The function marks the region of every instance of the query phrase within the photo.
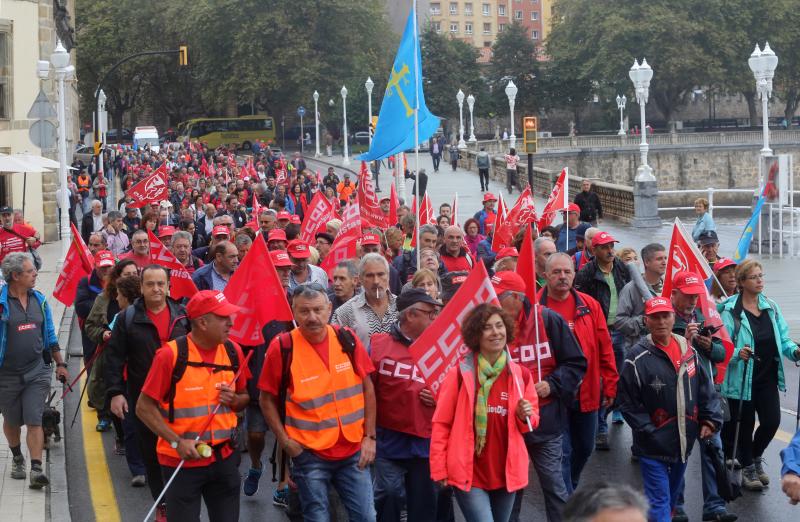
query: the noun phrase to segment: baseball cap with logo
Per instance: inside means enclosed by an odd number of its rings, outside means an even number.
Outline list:
[[[299,225],[302,223],[300,217],[297,215],[292,215],[290,218],[290,223]]]
[[[161,226],[159,229],[158,237],[160,238],[173,237],[176,231],[175,227],[166,225],[165,226]]]
[[[508,257],[519,257],[519,251],[514,247],[504,247],[497,253],[496,260],[499,260]]]
[[[580,208],[577,204],[573,203],[569,204],[566,210],[568,212],[573,212],[580,213],[581,209]],[[564,208],[559,211],[564,212]]]
[[[277,240],[282,241],[287,241],[286,233],[283,229],[275,228],[270,231],[268,235],[268,242]]]
[[[674,312],[674,310],[670,300],[667,298],[658,296],[650,299],[646,302],[645,307],[645,315],[649,315],[662,312]]]
[[[230,236],[230,232],[228,228],[222,225],[218,225],[213,227],[212,232],[212,237],[215,237],[219,235],[224,235],[228,238]]]
[[[289,242],[287,248],[288,254],[292,257],[298,259],[304,259],[309,258],[311,254],[308,244],[304,241],[300,239],[296,239]]]
[[[101,250],[96,253],[94,257],[96,267],[105,267],[114,266],[115,264],[114,256],[112,252],[108,250]]]
[[[697,242],[701,245],[706,245],[719,243],[719,239],[716,232],[712,230],[706,230],[699,235]]]
[[[683,293],[693,295],[702,294],[706,292],[706,288],[703,281],[700,276],[693,272],[687,271],[682,271],[676,273],[673,277],[672,284],[674,289],[678,289]]]
[[[293,264],[286,251],[280,250],[274,250],[270,252],[272,262],[275,267],[291,267]]]
[[[241,308],[229,302],[223,293],[215,290],[203,290],[195,294],[186,305],[186,314],[189,319],[194,319],[207,314],[212,313],[219,316],[228,317],[240,310]]]
[[[733,260],[729,258],[720,258],[714,263],[713,270],[716,274],[717,273],[726,268],[732,266],[737,266],[737,263]]]
[[[524,293],[526,290],[526,286],[524,281],[520,275],[514,272],[508,271],[497,272],[491,279],[491,282],[498,296],[504,292],[509,291]]]
[[[11,214],[13,213],[13,209],[10,207],[6,206],[0,208],[0,214]]]
[[[596,234],[591,240],[592,246],[598,246],[606,244],[618,242],[615,238],[608,233],[603,231]]]
[[[281,211],[277,213],[277,220],[291,220],[291,214],[287,211]]]
[[[499,199],[492,193],[488,192],[483,196],[483,202],[496,201]]]
[[[363,234],[361,244],[362,246],[373,245],[381,245],[378,235],[374,234]]]

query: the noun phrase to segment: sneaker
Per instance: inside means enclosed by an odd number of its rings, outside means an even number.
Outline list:
[[[743,467],[742,472],[742,487],[747,490],[752,491],[762,491],[764,487],[762,483],[759,479],[755,469],[754,465]]]
[[[243,487],[243,491],[246,496],[253,496],[257,492],[258,488],[259,481],[262,474],[262,469],[250,468],[246,477],[244,481]]]
[[[134,487],[144,487],[146,484],[146,476],[144,475],[135,475],[131,480],[131,486]]]
[[[730,513],[724,510],[717,512],[713,513],[703,514],[702,519],[704,521],[731,522],[737,521],[738,517],[736,514]]]
[[[612,423],[616,425],[619,425],[624,424],[624,420],[622,414],[618,410],[614,410],[612,414]]]
[[[167,514],[166,505],[163,503],[157,507],[155,515],[155,522],[167,522]]]
[[[289,498],[289,490],[288,486],[283,487],[285,488],[277,489],[273,494],[273,505],[286,509],[288,508]]]
[[[759,457],[754,459],[754,466],[756,474],[760,482],[765,486],[769,485],[770,481],[768,474],[764,471],[763,464],[764,466],[764,461],[763,457]]]
[[[25,465],[25,458],[21,455],[13,457],[12,464],[11,476],[13,479],[24,480],[27,475]]]
[[[603,450],[605,451],[610,450],[609,438],[607,433],[598,433],[595,440],[595,450]]]
[[[99,420],[96,426],[96,431],[99,432],[105,432],[110,430],[111,428],[111,424],[110,420],[106,419],[102,419],[100,420]]]
[[[31,469],[30,473],[29,484],[29,489],[41,489],[49,484],[49,480],[41,469]]]
[[[671,522],[689,522],[689,518],[688,516],[682,507],[676,507],[672,513]]]
[[[121,456],[125,456],[126,454],[126,450],[125,446],[124,441],[115,440],[115,444],[114,451],[115,454]]]

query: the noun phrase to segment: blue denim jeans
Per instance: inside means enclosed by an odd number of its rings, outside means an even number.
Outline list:
[[[508,522],[514,502],[515,494],[504,489],[488,490],[473,487],[467,492],[454,488],[456,499],[467,522]]]
[[[616,365],[618,373],[621,373],[621,369],[623,368],[625,357],[625,348],[626,340],[624,335],[622,332],[609,328]],[[606,408],[600,407],[597,414],[598,416],[598,433],[607,434],[608,432],[607,416],[608,412]]]
[[[401,518],[401,512],[405,506],[407,510],[407,519],[411,521],[434,522],[437,518],[437,504],[438,490],[436,485],[430,477],[430,469],[429,460],[425,458],[393,459],[376,458],[374,468],[374,487],[375,505],[378,522],[399,522]]]
[[[310,450],[306,450],[292,460],[291,476],[298,488],[305,522],[328,522],[330,518],[330,507],[328,501],[328,488],[331,483],[338,493],[348,513],[350,522],[375,522],[375,515],[372,484],[369,469],[360,470],[357,466],[360,452],[342,460],[327,460],[320,457]]]
[[[597,411],[581,412],[577,402],[567,412],[568,418],[562,438],[562,471],[567,492],[570,496],[577,487],[581,473],[594,449],[598,422]]]
[[[643,480],[644,491],[650,505],[648,516],[649,522],[670,522],[672,510],[676,506],[678,494],[682,490],[684,482],[684,476],[687,464],[682,462],[670,463],[640,456],[639,462]]]
[[[708,515],[720,512],[725,511],[725,501],[719,496],[717,486],[715,469],[710,458],[701,446],[699,449],[701,457],[702,487],[703,491],[703,514]],[[722,446],[721,438],[719,433],[715,433],[710,439],[720,450]],[[684,504],[684,489],[683,485],[680,489],[676,506],[682,508]]]

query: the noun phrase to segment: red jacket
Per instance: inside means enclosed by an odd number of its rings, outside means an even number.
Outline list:
[[[474,355],[469,353],[463,357],[458,366],[451,369],[441,386],[434,415],[430,451],[431,478],[435,481],[447,479],[448,484],[464,491],[470,491],[472,484],[475,453],[474,408],[476,397],[476,381]],[[528,370],[509,359],[507,365],[513,376],[509,381],[509,408],[515,411],[508,414],[509,430],[508,448],[506,460],[506,490],[512,492],[527,487],[529,459],[522,433],[528,431],[526,424],[519,421],[515,412],[520,396],[514,381],[519,382],[523,390],[523,397],[533,405],[533,414],[530,418],[533,428],[537,427],[539,422],[538,403],[533,381]]]
[[[603,397],[615,398],[619,376],[616,366],[611,339],[607,328],[605,316],[598,302],[590,296],[572,289],[576,305],[576,309],[573,333],[581,347],[587,362],[587,368],[579,392],[579,399],[581,412],[595,411],[599,409],[601,398],[600,393],[602,380]],[[547,306],[547,287],[539,291],[537,296],[541,305]]]

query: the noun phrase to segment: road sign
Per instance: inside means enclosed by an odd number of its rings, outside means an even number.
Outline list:
[[[38,120],[32,124],[29,130],[29,136],[32,143],[36,146],[43,150],[49,150],[55,148],[56,140],[56,127],[50,120]]]
[[[538,124],[538,117],[524,117],[523,134],[525,152],[531,154],[536,153],[538,148],[537,138]]]
[[[41,119],[56,118],[56,111],[41,87],[40,91],[27,115],[27,119]]]
[[[300,118],[303,118],[306,112],[306,110],[303,106],[299,106],[297,110],[297,113]]]

